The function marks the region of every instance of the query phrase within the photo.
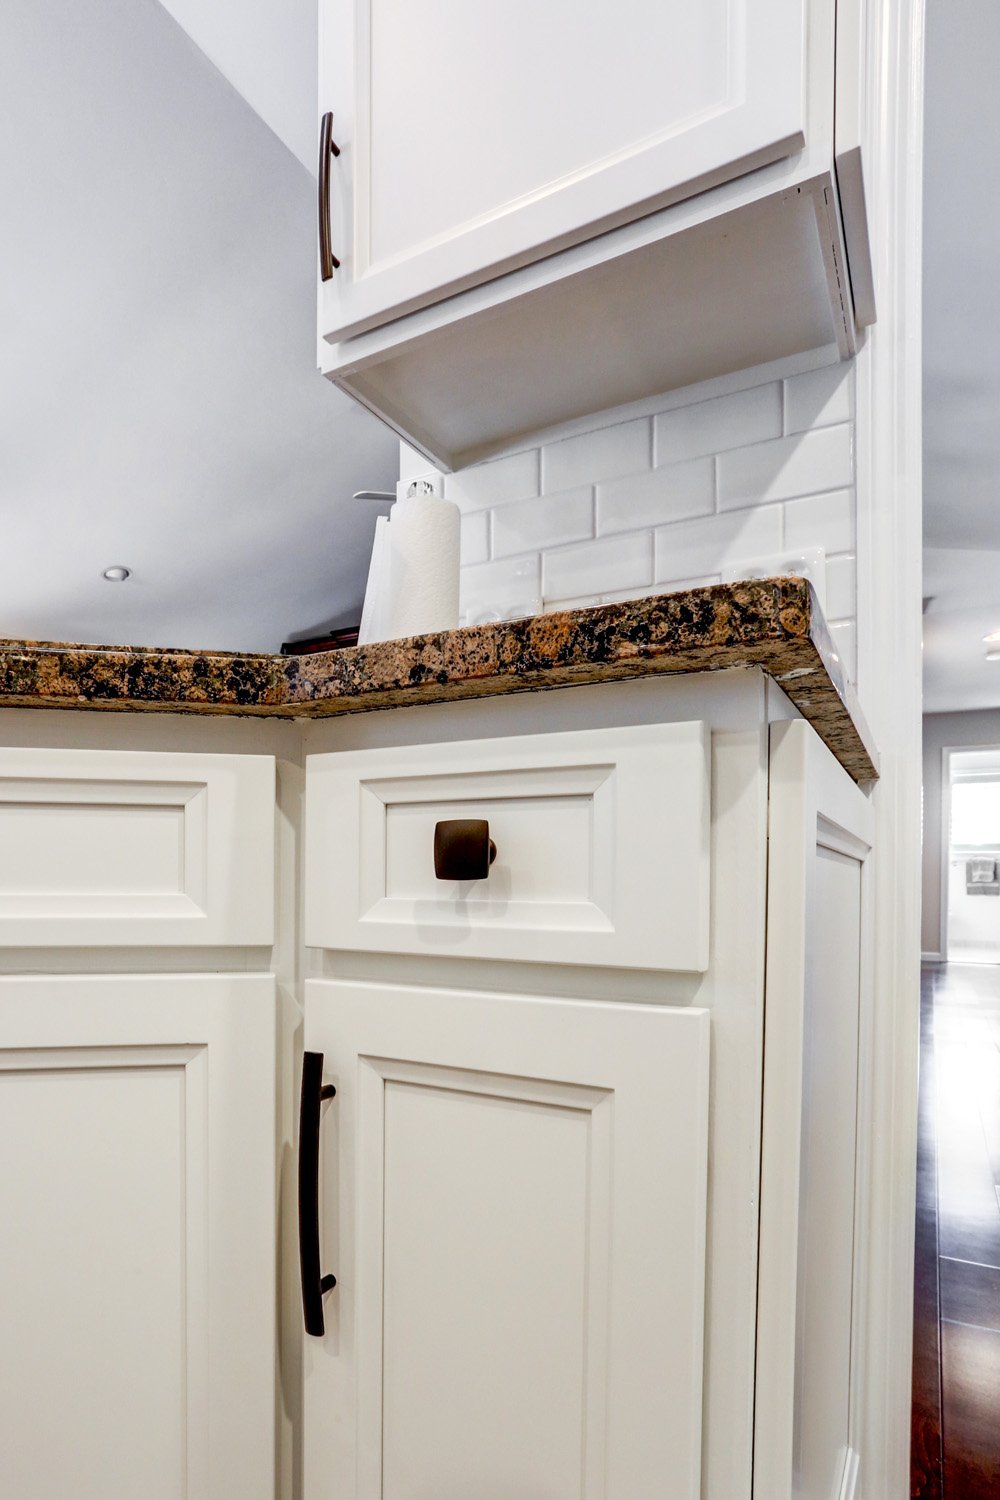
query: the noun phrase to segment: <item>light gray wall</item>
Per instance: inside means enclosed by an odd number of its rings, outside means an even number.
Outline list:
[[[1000,744],[1000,710],[977,710],[973,711],[925,715],[923,719],[923,761],[922,950],[925,954],[941,953],[941,925],[940,915],[943,823],[942,753],[944,749],[957,749]]]
[[[398,474],[398,440],[317,373],[315,339],[315,183],[304,168],[154,0],[0,0],[0,263],[0,510],[5,528],[0,556],[0,637],[274,651],[284,638],[359,620],[376,510],[350,500],[357,488],[384,489]],[[133,569],[128,583],[108,584],[101,574],[114,563]]]

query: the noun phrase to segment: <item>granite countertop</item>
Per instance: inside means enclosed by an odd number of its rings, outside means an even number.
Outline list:
[[[600,606],[301,656],[78,645],[14,640],[0,641],[0,706],[316,717],[668,673],[757,667],[770,674],[857,782],[874,779],[878,773],[869,735],[809,584],[795,576],[711,586]]]

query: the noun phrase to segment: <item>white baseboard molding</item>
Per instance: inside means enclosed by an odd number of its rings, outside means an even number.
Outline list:
[[[860,1493],[859,1486],[859,1477],[860,1461],[858,1453],[849,1447],[845,1452],[844,1468],[840,1487],[837,1496],[837,1500],[856,1500]]]
[[[921,963],[941,963],[945,962],[943,954],[939,952],[925,952],[921,951]]]

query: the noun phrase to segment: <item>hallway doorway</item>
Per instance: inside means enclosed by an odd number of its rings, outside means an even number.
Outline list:
[[[949,962],[1000,964],[1000,747],[946,751],[944,865],[942,884],[942,926],[945,939],[944,955]]]

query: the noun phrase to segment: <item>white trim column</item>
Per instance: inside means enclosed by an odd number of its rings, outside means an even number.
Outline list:
[[[863,132],[879,316],[857,358],[859,690],[880,756],[881,779],[873,793],[876,821],[875,847],[873,1109],[869,1162],[869,1223],[864,1298],[868,1310],[861,1480],[865,1500],[908,1500],[909,1474],[920,939],[921,626],[922,535],[921,516],[921,293],[924,0],[869,0],[867,40],[868,78]]]

